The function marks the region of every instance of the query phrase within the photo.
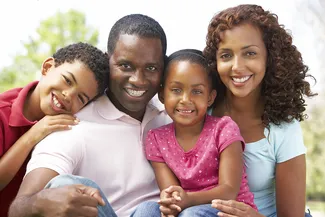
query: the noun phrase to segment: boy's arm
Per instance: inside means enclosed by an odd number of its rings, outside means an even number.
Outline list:
[[[15,142],[10,148],[0,159],[0,192],[10,182],[19,170],[33,148],[39,142],[49,134],[55,131],[66,130],[70,129],[69,125],[74,125],[76,124],[74,116],[68,115],[57,115],[55,116],[46,116],[41,120],[37,123]],[[2,134],[4,130],[0,129],[0,137],[3,147],[4,145],[4,137]]]
[[[89,214],[89,216],[96,216],[97,212],[96,206],[99,204],[103,205],[101,199],[99,191],[93,188],[81,185],[68,185],[63,187],[48,189],[43,189],[48,182],[53,178],[59,174],[51,169],[39,168],[28,173],[23,181],[17,196],[11,205],[9,212],[9,217],[45,216],[49,217],[56,216],[84,216],[85,214]]]
[[[216,187],[209,190],[196,192],[187,192],[191,206],[211,203],[212,199],[234,200],[236,199],[240,188],[243,172],[243,155],[242,142],[236,141],[223,150],[220,155],[219,168],[219,172],[218,176],[219,182]]]

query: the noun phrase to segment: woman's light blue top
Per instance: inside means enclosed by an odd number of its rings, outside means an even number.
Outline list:
[[[302,133],[299,121],[295,120],[290,123],[283,123],[278,126],[270,123],[270,128],[264,130],[265,138],[255,142],[247,143],[244,152],[245,162],[247,170],[246,169],[250,189],[254,194],[254,201],[257,206],[260,213],[268,217],[276,217],[275,177],[276,164],[284,162],[300,155],[305,154],[306,150],[305,146],[304,146]]]

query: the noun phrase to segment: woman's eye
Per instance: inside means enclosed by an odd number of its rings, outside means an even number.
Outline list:
[[[222,59],[230,58],[232,56],[230,54],[226,53],[225,54],[221,54],[220,57]]]
[[[246,55],[249,56],[255,56],[256,54],[256,52],[247,52]]]

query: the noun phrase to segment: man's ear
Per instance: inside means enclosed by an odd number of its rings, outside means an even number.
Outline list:
[[[44,61],[42,65],[41,72],[43,76],[47,74],[50,70],[51,68],[55,66],[55,62],[53,57],[50,57],[48,58]]]
[[[160,102],[164,104],[164,100],[163,91],[164,89],[162,85],[160,85],[158,92],[158,97],[160,101]]]
[[[215,99],[217,95],[217,92],[214,88],[210,93],[208,101],[208,107],[209,107],[213,104]]]

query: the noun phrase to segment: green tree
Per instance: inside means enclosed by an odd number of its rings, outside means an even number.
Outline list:
[[[81,41],[89,43],[96,46],[98,42],[99,31],[87,25],[85,15],[81,12],[75,10],[71,10],[65,13],[59,12],[45,20],[41,21],[39,26],[36,30],[36,34],[29,37],[23,45],[24,51],[15,57],[12,65],[9,66],[2,69],[0,73],[0,93],[12,87],[25,85],[36,78],[36,72],[39,70],[44,59],[52,55],[56,50],[69,44]]]

